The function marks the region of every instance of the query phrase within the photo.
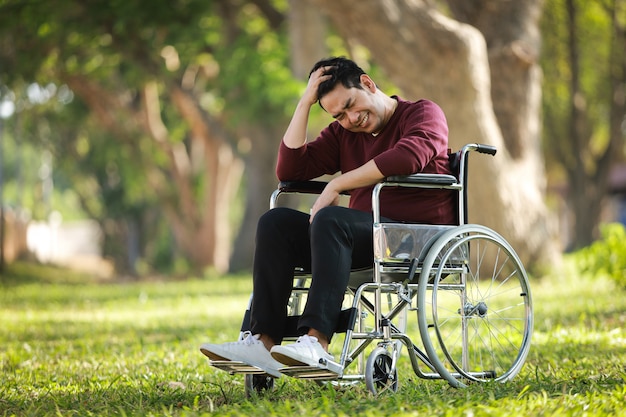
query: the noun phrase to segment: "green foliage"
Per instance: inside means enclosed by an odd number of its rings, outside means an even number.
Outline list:
[[[287,117],[291,115],[303,83],[294,80],[289,68],[289,57],[285,37],[279,33],[265,31],[258,34],[254,32],[249,36],[241,37],[234,44],[234,50],[222,50],[217,57],[221,64],[220,71],[229,76],[221,78],[221,82],[217,87],[221,97],[225,99],[225,106],[228,117],[228,125],[233,128],[240,124],[255,120],[267,126],[284,124]],[[270,86],[281,86],[274,89]],[[256,49],[256,53],[249,52]]]
[[[60,270],[20,264],[9,267],[0,287],[0,338],[3,342],[0,358],[0,416],[84,416],[88,415],[169,416],[393,416],[626,416],[624,401],[626,397],[626,349],[626,300],[607,277],[594,278],[579,275],[575,264],[568,257],[563,269],[532,283],[536,309],[533,345],[525,367],[517,378],[507,384],[473,384],[462,390],[453,389],[444,382],[418,379],[412,372],[406,354],[399,359],[399,393],[372,397],[363,384],[341,389],[290,378],[280,378],[274,391],[246,398],[244,394],[243,378],[210,368],[197,346],[206,341],[228,341],[237,337],[240,320],[251,290],[250,276],[209,277],[178,282],[96,283],[86,276],[81,284],[74,274],[70,278]]]
[[[611,72],[615,72],[616,53],[612,48],[619,50],[623,46],[614,41],[615,36],[612,25],[608,4],[600,0],[574,0],[573,5],[576,11],[576,31],[574,35],[577,46],[575,53],[570,50],[570,23],[565,0],[554,0],[545,3],[541,22],[542,42],[541,68],[543,72],[542,95],[542,104],[544,116],[544,149],[548,170],[555,171],[559,168],[591,172],[595,171],[596,158],[604,152],[609,141],[609,126],[610,105],[614,94],[611,84]],[[570,130],[575,122],[576,127],[589,143],[573,145]],[[617,24],[623,28],[626,23],[623,11],[623,3],[616,2],[611,6],[617,9]],[[577,107],[585,112],[584,120],[571,121],[573,100]],[[575,70],[579,79],[579,92],[573,98],[571,88]],[[585,166],[578,166],[572,156],[579,152]]]
[[[175,211],[181,199],[171,178],[180,174],[169,158],[167,152],[147,134],[141,110],[143,101],[141,93],[146,82],[157,81],[160,115],[168,132],[166,140],[182,145],[177,151],[188,151],[194,169],[188,176],[194,206],[202,209],[210,199],[205,196],[216,188],[207,186],[213,168],[192,145],[194,134],[172,101],[171,86],[184,89],[206,113],[220,140],[230,141],[236,153],[240,137],[267,128],[285,125],[302,85],[291,76],[284,18],[288,3],[283,0],[271,1],[260,7],[252,1],[222,2],[199,0],[80,1],[36,2],[0,0],[0,59],[3,63],[0,84],[13,94],[23,131],[20,138],[38,152],[52,152],[54,190],[63,196],[70,189],[88,216],[105,226],[105,256],[115,258],[117,266],[131,272],[138,265],[127,265],[126,246],[129,240],[124,234],[128,224],[139,228],[139,261],[143,269],[158,268],[160,272],[170,271],[179,257],[187,255],[176,244],[162,207]],[[49,206],[42,204],[40,195],[20,202],[31,208],[37,218],[46,218]],[[17,174],[5,176],[8,190],[18,189],[19,171],[4,166]],[[26,92],[39,86],[52,91],[42,100]],[[28,178],[21,186],[27,190],[37,190],[39,178]],[[6,121],[6,132],[17,131],[16,116]],[[73,95],[66,85],[79,86],[85,89]],[[103,116],[115,121],[110,125],[102,122]],[[7,143],[19,140],[7,133]],[[159,181],[159,190],[152,184]],[[66,208],[55,204],[54,209]]]
[[[575,255],[578,264],[582,271],[596,276],[603,275],[607,275],[623,288],[626,289],[626,229],[623,224],[615,223],[601,225],[601,239],[593,243],[589,246],[578,251]]]

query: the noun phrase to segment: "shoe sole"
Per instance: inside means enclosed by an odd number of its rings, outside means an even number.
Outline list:
[[[206,356],[210,359],[214,361],[230,361],[230,359],[223,357],[212,352],[206,349],[202,348],[200,348],[200,351]]]
[[[271,354],[274,359],[283,364],[289,366],[315,366],[319,364],[311,364],[307,362],[300,361],[291,357],[286,355],[279,352],[272,352]]]

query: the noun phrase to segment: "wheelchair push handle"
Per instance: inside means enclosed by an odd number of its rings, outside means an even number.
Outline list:
[[[496,146],[481,144],[473,144],[471,147],[475,150],[480,153],[487,154],[494,156],[496,154],[497,150]]]

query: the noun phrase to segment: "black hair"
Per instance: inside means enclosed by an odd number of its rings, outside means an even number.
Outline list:
[[[353,61],[344,57],[333,57],[318,61],[313,67],[309,75],[321,67],[330,67],[325,71],[324,75],[331,75],[331,77],[318,85],[317,96],[318,101],[335,88],[339,82],[346,88],[357,88],[362,89],[360,78],[365,72]]]

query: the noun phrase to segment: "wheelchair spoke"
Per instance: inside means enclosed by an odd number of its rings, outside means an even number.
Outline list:
[[[509,245],[498,235],[483,226],[469,225],[459,227],[459,231],[440,238],[442,242],[434,249],[439,250],[438,263],[435,269],[427,271],[432,277],[432,295],[428,297],[420,291],[419,301],[430,299],[431,317],[420,318],[420,327],[429,354],[446,360],[435,362],[439,370],[452,374],[458,373],[468,379],[477,381],[486,379],[508,380],[518,373],[528,352],[532,325],[531,304],[528,282],[523,267]],[[458,262],[453,258],[458,252],[470,255],[463,264],[464,273],[457,278],[446,271],[453,271]],[[428,343],[434,339],[438,341],[437,345]],[[421,285],[426,278],[424,274],[420,281]],[[426,269],[432,267],[427,263]]]

